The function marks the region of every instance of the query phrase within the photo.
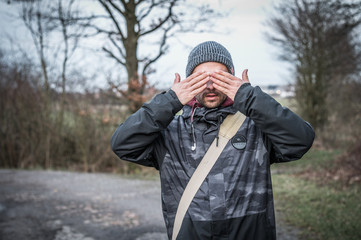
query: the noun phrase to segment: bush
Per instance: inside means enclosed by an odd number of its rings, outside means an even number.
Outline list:
[[[128,170],[128,165],[117,158],[110,148],[110,138],[116,127],[125,117],[118,108],[97,97],[94,93],[68,93],[63,121],[59,121],[59,94],[52,90],[49,97],[42,87],[39,74],[35,71],[35,67],[28,63],[8,63],[0,56],[0,138],[0,167],[7,168],[31,168],[79,170],[89,172],[101,171],[124,172]],[[106,98],[106,94],[102,97]]]

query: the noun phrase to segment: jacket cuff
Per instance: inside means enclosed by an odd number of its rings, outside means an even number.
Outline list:
[[[172,112],[176,113],[180,111],[183,107],[182,103],[179,100],[175,92],[171,89],[169,90],[168,91],[163,93],[169,100],[172,105],[174,109],[173,109],[174,111]]]
[[[238,90],[235,96],[234,102],[233,106],[239,111],[247,116],[246,105],[246,103],[253,91],[254,87],[249,83],[245,83],[241,85],[241,86]]]

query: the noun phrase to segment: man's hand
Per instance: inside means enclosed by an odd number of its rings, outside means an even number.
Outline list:
[[[171,89],[175,92],[180,102],[184,105],[188,103],[190,101],[199,93],[206,89],[207,85],[206,83],[210,80],[210,73],[202,72],[196,72],[191,75],[187,78],[185,80],[181,81],[180,76],[177,72],[175,75],[175,79],[173,85]]]
[[[211,74],[211,79],[210,79],[213,83],[214,88],[221,92],[225,94],[234,101],[235,96],[237,92],[241,85],[245,83],[249,83],[248,74],[247,76],[248,69],[245,69],[242,74],[242,79],[239,78],[229,73],[224,71],[218,70]]]

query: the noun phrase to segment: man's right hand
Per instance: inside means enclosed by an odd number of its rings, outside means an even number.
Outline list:
[[[195,72],[187,78],[185,80],[181,81],[180,75],[177,73],[175,73],[175,79],[171,89],[175,92],[180,102],[184,105],[191,101],[195,96],[207,88],[207,83],[210,79],[210,74],[206,72]]]

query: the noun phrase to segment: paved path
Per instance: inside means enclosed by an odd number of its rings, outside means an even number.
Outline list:
[[[160,181],[125,179],[116,175],[106,174],[93,174],[45,171],[0,170],[0,240],[141,240],[167,240],[161,209],[160,192]],[[280,225],[278,229],[278,240],[296,240],[294,229]]]

